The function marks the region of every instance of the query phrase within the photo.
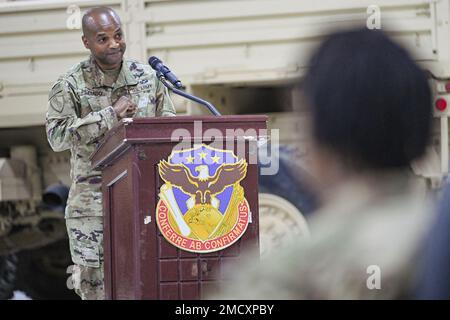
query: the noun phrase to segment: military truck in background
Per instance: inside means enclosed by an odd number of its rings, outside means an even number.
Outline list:
[[[224,114],[269,114],[269,128],[279,130],[279,138],[271,141],[280,151],[272,161],[280,161],[277,175],[260,177],[260,225],[262,254],[292,238],[308,236],[307,217],[315,208],[315,199],[303,182],[309,179],[308,142],[306,133],[307,109],[292,82],[301,78],[308,66],[308,56],[327,33],[354,25],[376,28],[380,27],[406,46],[429,74],[435,98],[435,121],[433,137],[427,156],[411,168],[429,189],[438,189],[448,174],[448,103],[450,99],[450,0],[335,0],[331,1],[261,0],[148,0],[10,1],[0,0],[0,143],[0,299],[9,298],[13,289],[19,288],[33,298],[74,298],[74,293],[66,289],[67,267],[71,264],[64,222],[64,208],[69,185],[69,152],[54,153],[47,144],[44,125],[48,91],[54,81],[71,66],[86,58],[88,52],[81,43],[81,15],[88,7],[103,5],[113,7],[121,16],[127,42],[127,57],[143,61],[154,55],[163,60],[180,78],[188,91],[211,102]],[[196,115],[208,113],[205,108],[173,95],[178,114]],[[405,104],[405,118],[409,107]]]

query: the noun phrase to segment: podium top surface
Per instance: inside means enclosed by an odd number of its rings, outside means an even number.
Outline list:
[[[110,130],[107,134],[91,157],[93,169],[100,169],[122,154],[134,144],[151,143],[164,143],[177,142],[182,140],[191,139],[194,141],[205,141],[203,134],[206,132],[212,135],[221,134],[223,139],[235,139],[239,137],[252,138],[256,139],[260,136],[267,136],[259,130],[266,129],[268,117],[264,115],[229,115],[225,116],[186,116],[164,117],[134,118],[127,118],[123,119]]]
[[[268,120],[268,115],[224,115],[220,116],[206,115],[202,115],[200,116],[181,116],[159,117],[133,118],[125,118],[137,124],[146,123],[159,123],[163,122],[178,123],[189,123],[195,121],[199,121],[219,123],[228,122],[234,123],[239,122],[264,122]],[[128,122],[125,119],[120,122]]]

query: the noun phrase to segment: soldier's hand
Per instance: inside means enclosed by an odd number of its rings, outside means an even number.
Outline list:
[[[126,117],[132,117],[135,113],[137,109],[137,108],[136,104],[131,101],[128,97],[124,96],[122,96],[114,103],[113,108],[119,120]]]

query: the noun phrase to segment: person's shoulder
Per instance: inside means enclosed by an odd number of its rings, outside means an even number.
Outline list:
[[[83,70],[87,68],[89,68],[90,64],[89,59],[88,59],[73,65],[68,71],[61,75],[58,79],[58,81],[64,80],[69,81],[76,81],[79,77],[83,76]]]
[[[49,93],[49,99],[58,93],[65,90],[66,91],[71,88],[73,89],[77,87],[80,82],[80,78],[83,77],[83,71],[89,64],[89,58],[76,64],[69,68],[65,73],[61,74],[58,78],[52,85],[51,89]]]

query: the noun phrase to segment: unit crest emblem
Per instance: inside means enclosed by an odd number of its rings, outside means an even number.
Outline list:
[[[157,206],[157,224],[162,234],[171,244],[186,251],[203,253],[217,251],[225,248],[236,242],[246,231],[249,221],[250,209],[247,201],[244,196],[244,191],[240,183],[246,176],[247,170],[247,162],[243,159],[239,159],[232,151],[216,149],[204,144],[191,148],[173,152],[167,160],[161,160],[158,165],[159,175],[165,183],[161,186],[159,195],[160,199]]]

